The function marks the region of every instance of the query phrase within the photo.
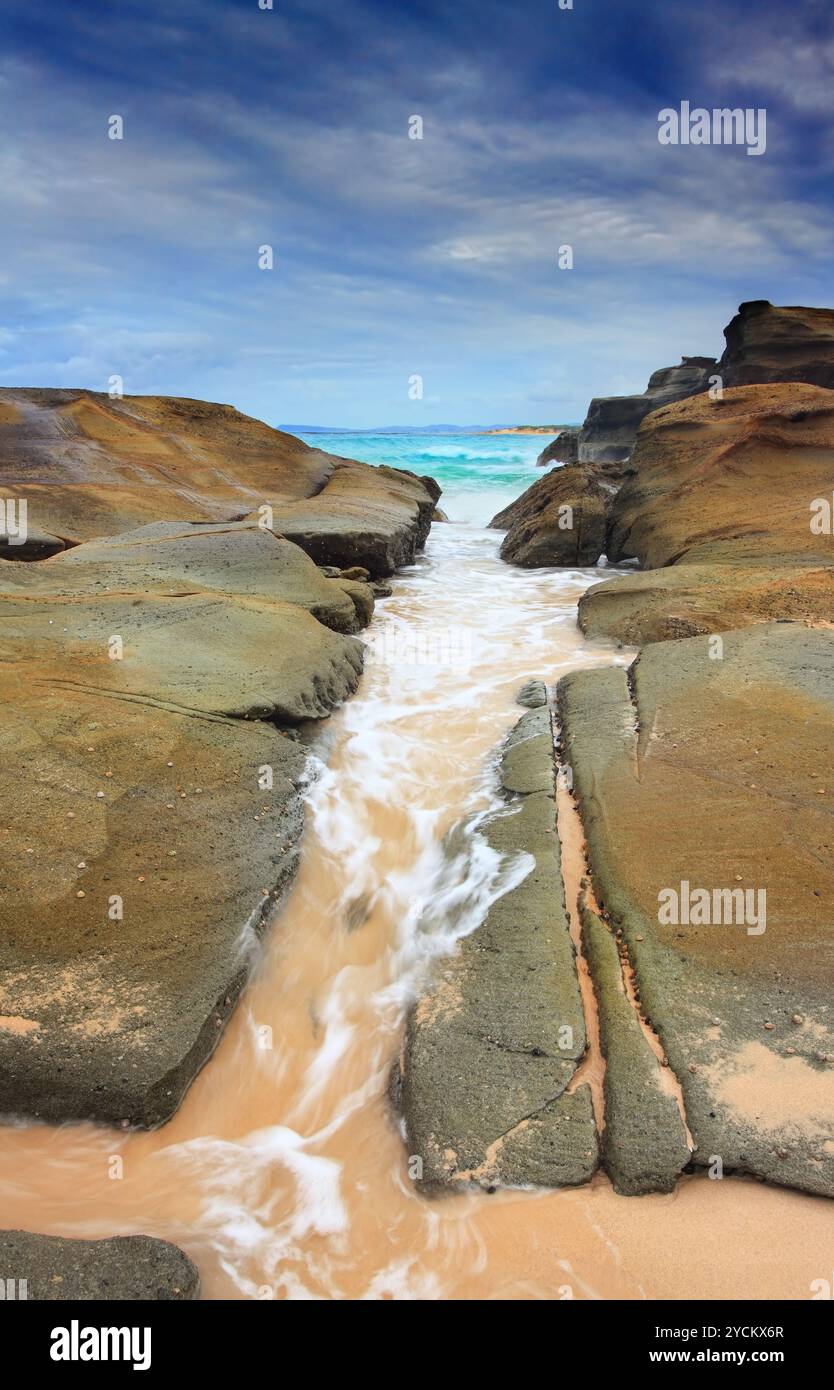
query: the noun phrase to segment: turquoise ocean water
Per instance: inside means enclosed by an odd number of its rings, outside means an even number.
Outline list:
[[[481,527],[487,525],[495,513],[517,497],[543,473],[536,466],[536,458],[554,435],[425,434],[391,435],[338,432],[300,434],[305,442],[328,452],[374,464],[384,464],[434,476],[445,493],[439,504],[451,521]]]

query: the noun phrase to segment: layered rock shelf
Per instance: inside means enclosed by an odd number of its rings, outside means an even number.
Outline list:
[[[364,648],[356,634],[371,620],[375,597],[368,579],[413,558],[425,540],[439,489],[408,474],[332,458],[225,406],[150,397],[114,401],[85,392],[3,391],[0,424],[4,484],[27,505],[38,548],[8,546],[0,566],[3,662],[0,668],[5,929],[0,949],[0,1113],[42,1120],[94,1120],[122,1126],[156,1126],[168,1119],[221,1036],[256,957],[257,940],[297,870],[308,751],[297,736],[350,696],[361,676]],[[44,559],[43,537],[53,537],[55,553]],[[349,559],[358,578],[339,572]]]

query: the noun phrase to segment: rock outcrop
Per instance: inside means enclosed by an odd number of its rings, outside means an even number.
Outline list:
[[[639,395],[592,399],[578,438],[578,461],[605,465],[623,465],[629,458],[634,447],[639,424],[653,411],[672,402],[695,395],[707,389],[710,377],[717,369],[716,359],[699,357],[684,357],[680,365],[661,369],[652,374],[645,392]]]
[[[607,519],[610,502],[625,478],[640,423],[660,406],[705,390],[716,364],[713,358],[684,358],[680,366],[655,371],[645,392],[638,396],[593,399],[582,428],[565,431],[539,456],[538,463],[565,462],[531,485],[524,494],[493,518],[489,526],[508,531],[499,553],[506,562],[529,568],[548,566],[592,566],[606,550]]]
[[[425,540],[440,491],[436,483],[396,469],[374,467],[330,455],[227,406],[201,401],[149,396],[115,398],[88,391],[4,388],[0,390],[0,477],[9,496],[27,502],[29,538],[23,547],[0,535],[0,554],[13,560],[36,559],[81,542],[162,521],[230,522],[250,515],[301,546],[318,564],[363,565],[377,578],[412,560]]]
[[[705,637],[648,645],[632,667],[572,673],[558,687],[563,742],[585,830],[594,892],[610,929],[621,933],[644,1017],[655,1032],[680,1087],[697,1164],[750,1173],[806,1191],[834,1195],[831,1115],[834,1111],[834,943],[831,914],[834,891],[828,763],[834,732],[834,631],[795,624],[766,624],[725,635],[719,656]],[[671,1107],[661,1138],[674,1151],[681,1135]]]
[[[200,1284],[198,1271],[186,1254],[171,1243],[144,1235],[122,1236],[99,1240],[80,1240],[33,1234],[23,1231],[0,1231],[0,1284],[12,1283],[15,1298],[38,1301],[104,1300],[137,1302],[194,1300],[199,1297]]]
[[[0,563],[0,747],[0,797],[4,825],[4,937],[0,947],[0,1112],[51,1120],[88,1119],[152,1126],[168,1118],[216,1042],[248,975],[258,934],[295,871],[302,823],[299,789],[306,775],[305,751],[279,728],[322,717],[354,690],[362,667],[362,645],[351,634],[374,607],[368,584],[322,577],[305,552],[273,534],[248,525],[186,527],[161,522],[113,539],[90,542],[38,564]]]
[[[536,462],[536,467],[543,467],[552,462],[573,463],[578,460],[578,453],[580,426],[563,428],[558,435],[539,455]]]
[[[745,302],[725,330],[726,348],[717,368],[725,387],[790,381],[834,388],[834,310],[799,306],[777,307],[766,301]]]
[[[555,820],[553,744],[549,710],[540,709],[524,714],[505,744],[500,771],[502,788],[510,800],[506,814],[496,813],[484,831],[490,844],[501,853],[530,855],[530,871],[521,883],[495,902],[481,928],[460,942],[458,949],[411,1014],[396,1088],[404,1114],[409,1155],[421,1161],[419,1184],[426,1191],[455,1190],[470,1185],[574,1185],[587,1181],[597,1166],[597,1141],[590,1090],[585,1083],[567,1091],[586,1048],[585,1024],[564,897]]]
[[[834,394],[823,387],[788,383],[728,389],[719,401],[704,394],[654,412],[641,426],[632,463],[632,475],[610,505],[607,554],[614,561],[635,557],[651,572],[619,577],[589,590],[580,603],[580,623],[588,635],[613,637],[630,644],[725,629],[773,619],[830,619],[834,574],[834,541],[824,508],[834,503]]]
[[[614,490],[612,485],[598,468],[581,465],[567,465],[549,472],[535,482],[524,494],[492,519],[489,527],[508,531],[500,548],[501,559],[526,568],[549,566],[588,566],[596,563],[605,546],[606,509]]]
[[[52,1121],[81,1120],[153,1127],[168,1119],[219,1039],[256,957],[257,941],[297,868],[308,755],[293,726],[322,718],[354,691],[362,670],[363,646],[355,635],[373,615],[374,591],[366,579],[413,557],[427,530],[438,490],[414,476],[331,458],[226,407],[145,397],[115,402],[85,392],[4,392],[0,414],[3,489],[29,503],[28,517],[67,547],[35,563],[0,560],[0,816],[4,867],[0,892],[5,929],[0,944],[0,1114]],[[329,577],[310,556],[335,558]]]

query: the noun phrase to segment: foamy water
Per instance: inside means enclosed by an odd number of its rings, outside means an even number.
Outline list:
[[[385,1098],[389,1074],[400,1047],[405,1015],[422,981],[462,935],[477,929],[491,902],[529,871],[529,857],[501,858],[479,832],[481,818],[495,809],[494,749],[519,714],[514,693],[530,675],[553,682],[568,669],[624,659],[622,653],[585,643],[574,621],[578,597],[601,571],[517,571],[500,563],[496,533],[437,525],[423,559],[394,581],[395,595],[381,604],[367,637],[370,655],[358,694],[329,721],[330,755],[317,766],[307,794],[307,825],[300,876],[265,945],[260,965],[215,1055],[193,1085],[177,1117],[156,1133],[121,1134],[86,1126],[22,1126],[5,1132],[0,1150],[0,1225],[85,1237],[142,1231],[175,1240],[197,1260],[207,1298],[416,1298],[807,1297],[810,1279],[824,1277],[834,1240],[834,1204],[737,1180],[684,1179],[673,1196],[618,1199],[602,1174],[585,1190],[547,1193],[466,1193],[434,1202],[416,1194],[399,1126]],[[709,1233],[722,1229],[721,1250]]]

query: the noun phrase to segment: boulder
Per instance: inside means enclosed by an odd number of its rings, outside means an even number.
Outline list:
[[[419,1185],[430,1193],[476,1185],[574,1185],[588,1181],[597,1166],[597,1142],[590,1091],[584,1083],[567,1092],[586,1047],[585,1024],[565,904],[555,820],[553,747],[549,712],[536,709],[523,716],[505,744],[499,772],[508,800],[507,812],[494,814],[484,831],[490,846],[504,856],[528,855],[530,870],[522,882],[494,902],[482,926],[459,942],[455,954],[431,983],[411,1014],[395,1090],[403,1110],[409,1155],[421,1158]]]
[[[596,563],[605,546],[606,506],[612,494],[611,484],[594,468],[581,465],[566,465],[549,472],[537,480],[515,501],[492,519],[490,527],[507,531],[500,550],[501,559],[528,568],[554,565],[588,566]]]
[[[575,463],[578,459],[578,449],[580,426],[563,428],[559,434],[539,455],[536,462],[536,467],[543,467],[552,462],[567,463]]]
[[[198,1298],[200,1289],[199,1273],[185,1252],[169,1242],[144,1235],[121,1236],[96,1240],[71,1239],[16,1231],[0,1231],[0,1285],[12,1280],[18,1298],[39,1301],[60,1301],[95,1300],[139,1302],[192,1300]],[[25,1291],[19,1286],[25,1280]]]
[[[266,516],[275,531],[297,541],[319,564],[363,565],[376,575],[390,573],[400,564],[410,562],[424,543],[440,490],[411,473],[363,464],[330,455],[227,406],[200,401],[151,396],[115,398],[89,391],[4,388],[0,389],[0,473],[7,495],[27,502],[30,533],[39,554],[161,521],[230,522],[251,515],[256,522]],[[0,555],[13,559],[27,558],[0,536]]]
[[[538,679],[531,679],[524,683],[517,693],[516,698],[516,703],[522,706],[530,708],[538,708],[546,705],[548,699],[547,688],[544,682]]]
[[[720,653],[703,637],[647,645],[628,672],[620,668],[571,673],[557,687],[564,748],[585,829],[592,883],[600,914],[621,938],[641,1009],[679,1084],[697,1164],[748,1173],[809,1192],[834,1195],[831,1119],[834,1105],[834,940],[830,910],[834,897],[829,767],[834,730],[834,630],[772,623],[724,634]]]
[[[777,307],[764,300],[743,303],[725,331],[726,349],[717,368],[725,387],[778,382],[800,382],[834,389],[834,309],[795,306]]]
[[[830,508],[834,467],[834,392],[799,382],[730,388],[715,402],[706,394],[657,410],[642,423],[632,461],[633,474],[610,505],[607,545],[610,560],[636,558],[653,573],[618,577],[588,591],[580,604],[580,622],[589,635],[613,637],[631,643],[736,627],[765,620],[791,618],[825,619],[830,613],[834,537],[815,521],[820,503]]]

